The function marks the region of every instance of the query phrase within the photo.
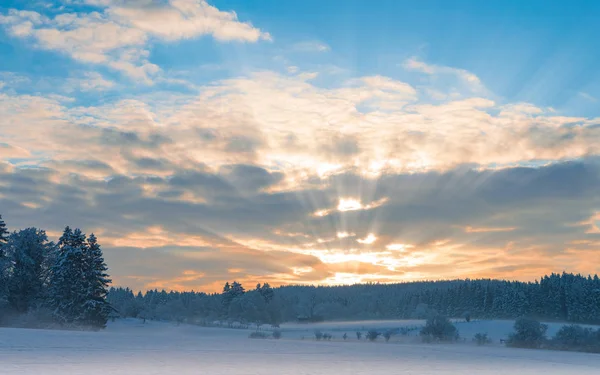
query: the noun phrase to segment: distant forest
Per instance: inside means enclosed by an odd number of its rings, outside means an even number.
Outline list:
[[[212,324],[216,321],[243,324],[266,324],[277,325],[281,322],[296,321],[393,319],[422,319],[437,313],[450,317],[464,317],[486,319],[513,319],[524,316],[546,321],[565,321],[579,323],[600,324],[600,280],[597,275],[585,277],[568,273],[547,275],[535,282],[524,282],[493,280],[489,279],[415,282],[396,284],[366,284],[346,286],[286,286],[272,288],[267,284],[248,290],[236,282],[226,284],[222,293],[209,294],[194,292],[169,292],[156,290],[135,294],[129,289],[111,288],[107,298],[120,317],[137,317],[146,319],[169,320],[199,324]]]

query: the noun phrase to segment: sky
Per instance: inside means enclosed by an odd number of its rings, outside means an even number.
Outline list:
[[[3,0],[0,5],[0,213],[11,229],[39,226],[55,241],[67,225],[98,235],[115,285],[151,289],[218,291],[226,280],[283,284],[341,284],[481,277],[532,280],[551,272],[600,273],[600,79],[600,1],[422,1],[138,0]]]

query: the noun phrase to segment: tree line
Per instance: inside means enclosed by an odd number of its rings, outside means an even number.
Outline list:
[[[101,247],[93,233],[87,236],[79,229],[65,228],[58,242],[49,241],[45,231],[35,228],[28,228],[10,233],[0,214],[0,325],[11,326],[42,327],[82,327],[94,329],[104,328],[112,308],[106,298],[110,281],[107,266],[103,258]]]
[[[586,276],[567,273],[558,274],[553,273],[533,282],[506,281],[489,279],[415,282],[394,284],[364,284],[345,286],[285,286],[269,289],[269,299],[259,298],[261,286],[247,293],[240,283],[226,284],[222,293],[182,292],[153,290],[135,294],[128,288],[111,288],[108,298],[120,316],[207,323],[216,321],[239,322],[256,320],[266,323],[284,321],[359,320],[378,319],[423,319],[438,314],[451,317],[462,317],[484,319],[515,319],[524,315],[546,321],[561,321],[579,323],[600,324],[600,279],[596,276]]]
[[[251,290],[246,290],[239,282],[225,283],[221,293],[210,294],[191,292],[182,292],[150,290],[143,294],[139,291],[136,295],[128,288],[111,288],[108,295],[108,300],[115,309],[115,317],[131,317],[144,319],[173,321],[207,325],[213,324],[217,321],[227,323],[233,327],[248,327],[253,324],[258,328],[263,325],[279,326],[283,318],[282,314],[283,308],[282,301],[268,283],[258,284]]]

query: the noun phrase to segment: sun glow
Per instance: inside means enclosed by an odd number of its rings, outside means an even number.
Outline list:
[[[370,245],[377,241],[377,237],[374,234],[370,233],[366,238],[362,239],[359,239],[356,241],[362,244]]]
[[[338,170],[343,166],[339,164],[331,164],[325,163],[320,165],[317,168],[317,173],[320,177],[324,177],[328,175],[332,174]]]
[[[356,235],[354,233],[344,232],[337,232],[337,236],[340,240],[341,239],[349,237],[354,236]]]
[[[408,249],[413,247],[412,245],[404,244],[390,244],[386,246],[387,251],[388,250],[395,251],[404,251]]]
[[[348,198],[341,198],[337,207],[338,210],[342,212],[347,211],[359,210],[363,208],[363,207],[360,201],[356,199]]]

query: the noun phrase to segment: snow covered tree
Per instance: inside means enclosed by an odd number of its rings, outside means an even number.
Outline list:
[[[7,283],[9,263],[5,258],[5,253],[3,248],[6,243],[8,239],[8,231],[5,223],[2,219],[2,217],[0,214],[0,303],[6,300],[8,291],[7,288]]]
[[[236,298],[242,296],[245,292],[244,288],[239,282],[234,281],[231,285],[227,282],[224,287],[222,294],[221,293],[222,299],[222,303],[224,310],[224,314],[227,315],[229,311],[229,307],[232,301]]]
[[[6,225],[3,219],[2,220],[2,215],[0,215],[0,257],[2,257],[2,247],[8,242],[9,232],[6,227]]]
[[[264,299],[267,304],[270,303],[273,298],[274,294],[273,290],[268,283],[265,283],[261,286],[259,282],[256,289],[261,295]]]
[[[83,306],[83,323],[94,328],[105,328],[108,317],[112,309],[106,298],[108,293],[108,286],[111,281],[107,273],[108,268],[103,258],[103,253],[95,235],[92,233],[87,240],[87,246],[84,247],[85,263],[85,272],[86,300]]]
[[[13,309],[18,312],[23,313],[29,310],[35,302],[41,302],[46,295],[46,288],[48,284],[49,269],[51,265],[49,263],[53,258],[55,246],[52,242],[49,242],[45,231],[34,228],[29,228],[14,233],[9,236],[8,241],[4,246],[5,254],[9,264],[9,276],[7,284],[8,288],[8,301]]]
[[[445,341],[455,341],[458,337],[458,332],[455,326],[451,323],[449,319],[444,316],[440,315],[436,315],[427,319],[425,326],[421,330],[419,334],[427,340],[434,339]]]
[[[514,328],[515,332],[510,335],[507,344],[512,347],[533,348],[539,348],[546,339],[546,333],[548,326],[539,322],[539,321],[529,318],[520,318],[515,321]]]
[[[83,318],[83,306],[87,300],[88,290],[86,283],[86,257],[87,247],[84,234],[78,229],[72,230],[67,226],[59,240],[56,260],[52,268],[52,279],[50,291],[50,296],[51,304],[54,309],[55,318],[61,323],[66,324],[80,323]]]

